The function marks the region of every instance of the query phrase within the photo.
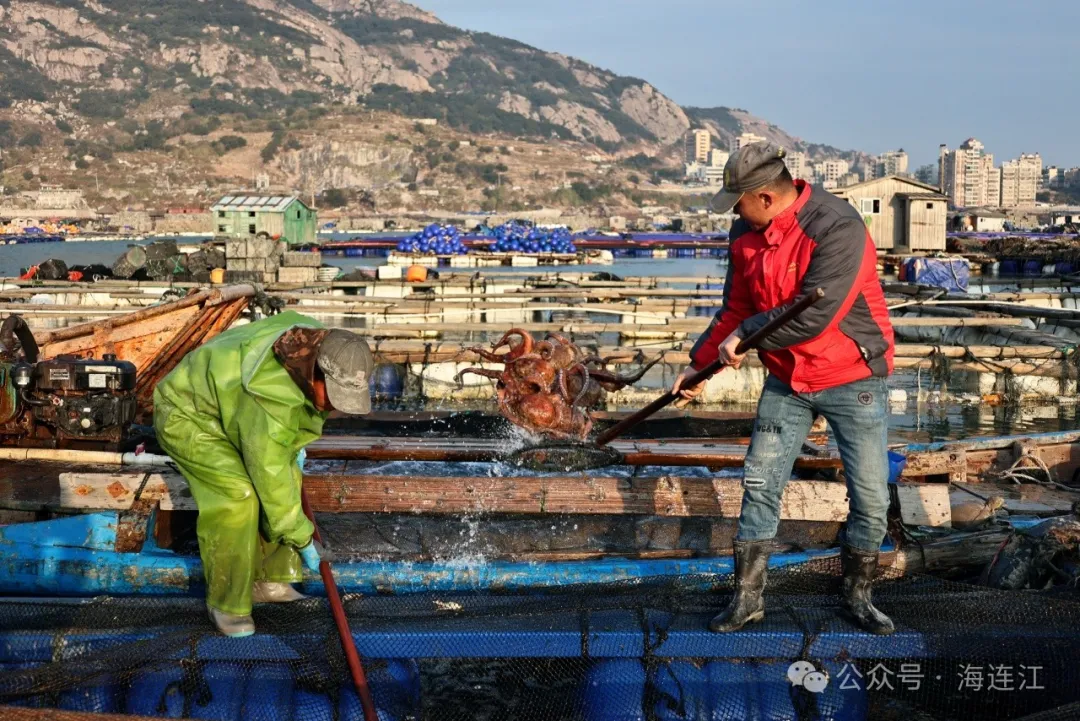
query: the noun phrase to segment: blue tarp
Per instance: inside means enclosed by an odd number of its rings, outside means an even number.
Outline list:
[[[964,258],[929,258],[913,257],[906,259],[901,267],[900,280],[908,282],[937,287],[944,289],[950,292],[967,292],[970,273],[970,262]]]

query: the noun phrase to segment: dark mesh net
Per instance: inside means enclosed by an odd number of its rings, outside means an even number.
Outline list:
[[[765,621],[735,634],[710,634],[707,621],[728,600],[729,576],[694,576],[671,580],[571,587],[541,594],[427,594],[346,598],[346,608],[382,719],[900,719],[1077,719],[1080,706],[1080,607],[1074,593],[1004,592],[917,576],[883,578],[875,588],[877,604],[896,621],[897,633],[885,638],[860,633],[841,616],[837,605],[838,561],[830,558],[770,572]],[[358,719],[363,717],[324,598],[255,608],[256,636],[226,640],[211,629],[200,598],[108,599],[66,602],[31,599],[0,603],[0,704],[202,719]]]
[[[590,445],[583,443],[566,443],[554,442],[519,449],[509,455],[506,462],[510,467],[543,472],[574,472],[609,467],[623,462],[623,455],[613,448]]]

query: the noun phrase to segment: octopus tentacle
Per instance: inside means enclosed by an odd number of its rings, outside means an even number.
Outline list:
[[[534,345],[534,340],[528,332],[519,328],[512,328],[506,332],[498,342],[494,344],[492,350],[493,352],[504,346],[510,346],[510,351],[508,351],[506,360],[510,360],[532,352]],[[514,347],[509,340],[514,336],[519,336],[521,339],[521,343]]]
[[[589,385],[591,378],[589,370],[583,363],[579,363],[572,368],[571,371],[580,369],[583,378],[580,391],[572,403],[573,406],[579,406],[581,401],[586,395],[589,389]]]
[[[554,346],[549,341],[545,340],[535,344],[534,349],[543,359],[550,360],[554,354],[555,350]]]
[[[592,371],[592,377],[598,381],[606,390],[618,390],[639,381],[645,374],[650,369],[660,361],[664,356],[660,355],[647,363],[632,374],[625,375],[619,375],[609,371],[598,369]]]
[[[546,360],[539,353],[531,352],[530,353],[513,358],[506,361],[506,366],[515,363],[527,360]]]
[[[571,351],[574,362],[580,362],[584,356],[584,351],[570,340],[558,333],[554,332],[549,332],[546,339],[550,340],[554,340]]]
[[[581,428],[580,435],[581,439],[586,438],[591,430],[593,425],[593,421],[591,415],[586,412],[582,411],[583,421],[582,430]]]
[[[464,375],[470,373],[497,380],[502,380],[503,371],[488,369],[471,367],[461,370],[455,377],[456,382],[461,383]]]
[[[570,393],[566,381],[568,372],[561,369],[557,371],[556,380],[557,387],[565,399],[568,401],[570,400]]]
[[[480,356],[482,360],[493,362],[503,363],[512,362],[507,358],[512,353],[498,353],[486,350],[481,347],[473,347],[468,349],[468,351]]]

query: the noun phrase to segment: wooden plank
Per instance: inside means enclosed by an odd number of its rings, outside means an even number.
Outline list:
[[[117,355],[126,360],[130,360],[140,367],[145,364],[176,331],[201,312],[198,306],[190,306],[138,323],[106,328],[104,335],[113,346],[124,345],[123,355]],[[47,341],[41,345],[42,357],[51,358],[62,354],[77,353],[98,348],[102,339],[102,334],[87,335],[53,342]]]
[[[948,483],[898,483],[897,487],[901,510],[901,519],[904,524],[934,527],[951,527],[951,509]]]
[[[36,507],[54,510],[130,510],[136,499],[136,493],[142,484],[147,471],[128,471],[109,473],[68,472],[59,474],[59,493],[55,501],[45,500],[43,506],[40,501]],[[180,474],[170,470],[148,469],[150,476],[145,484],[141,498],[160,501],[161,510],[198,510],[186,481]],[[0,504],[7,506],[6,500]]]
[[[739,515],[743,493],[740,479],[671,476],[631,479],[593,476],[476,478],[354,476],[305,476],[305,485],[314,505],[325,512],[508,513],[605,514],[632,514],[674,517],[709,516],[735,518]],[[848,516],[847,485],[837,482],[792,480],[787,484],[781,506],[781,520],[842,521]],[[945,484],[901,484],[901,502],[905,523],[930,526],[947,526],[950,522],[948,488]]]
[[[671,517],[711,517],[738,518],[743,491],[739,479],[672,476],[630,479],[585,476],[549,477],[463,478],[399,476],[307,475],[304,481],[315,511],[338,513],[426,513],[447,514],[482,513],[585,514],[626,514]],[[40,507],[88,510],[124,510],[130,508],[144,473],[63,473],[61,498],[71,506],[62,506],[60,500]],[[848,510],[846,485],[839,482],[791,480],[787,485],[781,507],[781,520],[836,522],[845,520]],[[903,522],[915,525],[946,526],[949,522],[948,486],[944,484],[899,484]],[[171,471],[157,471],[147,480],[142,499],[158,499],[162,510],[198,510],[183,477]]]
[[[961,359],[971,352],[980,360],[994,361],[995,366],[1018,368],[1032,365],[1023,363],[1021,359],[1054,360],[1062,358],[1060,350],[1038,346],[946,346],[934,347],[918,344],[897,344],[895,353],[898,368],[930,367],[930,354],[937,348],[947,357]],[[433,343],[411,340],[381,342],[374,350],[381,359],[398,362],[478,362],[480,358],[467,349],[474,344],[446,341]],[[639,349],[632,346],[600,346],[596,348],[597,355],[614,357],[613,364],[633,363]],[[689,362],[689,352],[682,350],[664,350],[664,361],[673,364],[685,364]],[[641,348],[650,360],[662,351],[650,348]],[[956,361],[951,364],[953,368],[976,366],[973,362]],[[664,325],[645,325],[645,329],[666,332],[668,327]],[[744,362],[752,365],[760,363],[756,354],[750,354]],[[621,330],[633,327],[629,324],[613,324],[611,328]],[[484,324],[485,328],[503,329],[501,325]],[[978,370],[989,371],[988,367],[979,366]],[[1060,364],[1047,364],[1059,368]],[[418,324],[417,330],[425,329]]]
[[[1070,512],[1074,502],[1080,499],[1080,493],[1072,493],[1036,484],[1008,485],[981,483],[957,483],[949,484],[954,487],[951,493],[952,502],[957,504],[977,499],[985,500],[996,495],[1004,499],[1004,507],[1009,513],[1024,515],[1055,515]]]
[[[907,464],[902,474],[904,478],[938,475],[947,475],[952,480],[964,481],[968,472],[966,451],[961,450],[951,451],[925,452],[907,454]]]
[[[93,510],[129,510],[134,502],[136,493],[144,477],[144,473],[121,472],[97,474],[73,473],[59,473],[59,495],[54,504],[47,506],[52,509]]]
[[[314,460],[342,460],[390,461],[399,460],[453,462],[483,462],[503,459],[514,449],[504,440],[496,438],[406,438],[343,436],[321,438],[308,446],[308,457]],[[745,457],[747,443],[746,439],[644,440],[616,441],[609,446],[625,456],[621,461],[628,465],[702,466],[715,469],[741,466]],[[796,468],[805,469],[840,468],[841,464],[836,453],[822,457],[804,454],[796,458]]]
[[[965,450],[969,452],[977,451],[1003,449],[1012,450],[1017,441],[1031,441],[1042,447],[1053,444],[1068,444],[1080,442],[1080,430],[1070,430],[1039,433],[982,437],[926,443],[910,443],[896,446],[894,450],[905,450],[909,453],[948,450]]]
[[[441,336],[450,333],[484,333],[499,335],[513,328],[521,329],[537,335],[550,332],[593,334],[604,333],[637,334],[658,334],[671,337],[698,334],[705,330],[707,323],[688,322],[678,318],[668,318],[662,323],[603,323],[581,319],[564,322],[526,323],[441,322],[433,327],[417,323],[381,322],[382,312],[372,312],[371,327],[349,329],[358,335],[409,338]],[[1021,357],[1044,358],[1060,358],[1062,354],[1058,349],[1038,346],[1036,352],[1019,353],[1011,348],[985,346],[975,347],[935,348],[928,346],[917,346],[918,351],[897,346],[898,356],[925,358],[937,351],[948,357],[960,358],[972,354],[977,357],[1010,358]],[[302,312],[319,315],[324,313],[309,311],[305,305]],[[933,325],[961,325],[947,322]],[[911,325],[904,321],[895,325]],[[341,315],[357,315],[351,312]],[[983,348],[991,350],[980,353]]]
[[[1080,442],[1049,444],[1037,444],[1037,455],[1047,466],[1054,475],[1054,480],[1080,487]],[[967,474],[973,476],[978,476],[991,471],[1002,471],[1012,466],[1017,457],[1013,448],[1000,448],[998,449],[977,450],[967,452]],[[1025,461],[1025,465],[1030,465],[1030,461]]]

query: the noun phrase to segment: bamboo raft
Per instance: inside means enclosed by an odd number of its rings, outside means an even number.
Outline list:
[[[688,344],[707,327],[712,307],[722,303],[722,283],[715,277],[606,279],[584,274],[492,275],[484,277],[453,275],[420,285],[391,281],[334,282],[272,291],[272,295],[292,308],[371,339],[380,362],[406,365],[410,393],[432,398],[478,398],[483,388],[471,385],[463,392],[450,386],[460,364],[478,360],[467,348],[488,343],[514,326],[536,333],[559,332],[618,365],[654,358],[660,351],[669,370],[686,363]],[[970,297],[946,296],[905,284],[885,284],[897,300],[890,300],[898,342],[895,366],[897,371],[968,374],[957,387],[987,398],[1066,399],[1075,393],[1074,345],[1080,338],[1080,311],[1068,306],[1077,304],[1077,294],[1062,292],[1019,294],[1009,292]],[[51,282],[35,285],[5,283],[0,292],[0,315],[16,311],[37,324],[89,318],[106,326],[159,297],[163,284],[103,282],[91,285]],[[754,394],[733,388],[709,397],[715,400],[754,401]],[[41,305],[24,302],[34,295],[49,295],[65,302]],[[637,402],[641,398],[632,389],[613,397],[614,402]],[[741,373],[760,373],[758,359],[752,356]],[[63,337],[69,329],[41,332],[46,337]],[[646,387],[666,371],[659,369],[644,382]]]

